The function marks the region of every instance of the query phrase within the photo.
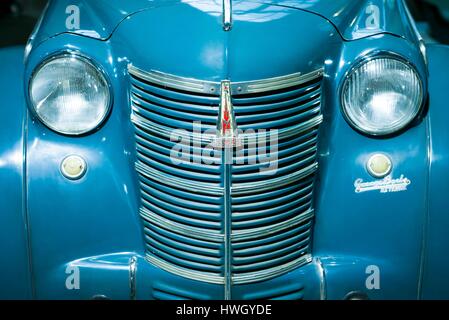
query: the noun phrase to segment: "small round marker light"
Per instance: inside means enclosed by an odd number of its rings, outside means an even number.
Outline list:
[[[87,168],[87,165],[85,160],[79,156],[75,155],[71,155],[69,156],[68,156],[62,161],[61,166],[61,171],[64,177],[71,180],[77,180],[82,178],[86,172]]]
[[[367,169],[368,171],[373,177],[378,178],[383,178],[389,174],[391,172],[392,168],[392,163],[389,157],[383,154],[376,154],[372,156],[368,159],[367,165]]]

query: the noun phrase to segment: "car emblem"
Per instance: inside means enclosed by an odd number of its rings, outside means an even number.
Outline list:
[[[224,148],[231,148],[237,146],[239,143],[235,118],[234,111],[231,98],[231,86],[230,81],[225,80],[221,82],[220,100],[219,117],[217,124],[217,133],[216,146]]]

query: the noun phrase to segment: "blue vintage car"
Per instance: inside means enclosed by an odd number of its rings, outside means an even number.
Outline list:
[[[0,50],[0,211],[0,299],[449,299],[449,98],[449,47],[424,43],[403,0],[95,0],[51,0],[25,48],[13,48]]]

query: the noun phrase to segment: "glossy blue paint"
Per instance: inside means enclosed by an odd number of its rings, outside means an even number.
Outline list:
[[[426,208],[427,165],[427,136],[425,122],[419,121],[411,128],[402,134],[386,139],[376,139],[367,137],[354,131],[341,116],[339,98],[339,85],[352,65],[371,52],[382,50],[394,52],[406,57],[410,61],[415,61],[422,78],[426,79],[426,68],[420,56],[418,49],[409,42],[387,35],[382,35],[344,44],[336,50],[335,59],[329,66],[328,72],[329,76],[324,95],[326,99],[323,106],[325,118],[322,130],[321,140],[320,165],[314,247],[314,251],[318,256],[327,257],[322,260],[328,275],[328,299],[342,299],[351,287],[355,290],[365,291],[366,267],[377,264],[382,272],[382,290],[367,292],[370,298],[384,298],[413,299],[417,298],[420,275],[421,249]],[[361,178],[365,181],[373,181],[366,169],[366,163],[370,156],[379,152],[387,153],[392,159],[393,165],[392,177],[398,178],[403,174],[412,181],[407,192],[383,194],[376,192],[355,194],[354,181]]]
[[[449,78],[446,73],[449,68],[449,48],[445,46],[433,45],[428,48],[429,66],[429,113],[427,119],[427,133],[429,153],[429,177],[427,195],[427,222],[425,226],[425,254],[423,265],[424,272],[421,287],[421,297],[425,299],[449,299],[449,293],[446,289],[449,284],[449,280],[446,274],[449,267],[449,260],[446,254],[449,243],[447,232],[449,225],[449,200],[447,196],[449,189],[447,182],[449,178],[449,153],[448,149],[449,143],[449,131],[445,122],[448,117],[447,88],[449,88]]]
[[[281,6],[295,8],[316,14],[325,18],[331,22],[338,30],[345,40],[355,40],[379,34],[386,33],[409,39],[414,39],[415,37],[407,14],[405,5],[402,0],[360,0],[356,1],[346,0],[322,1],[294,0],[295,1],[283,0],[250,0],[250,2],[259,3],[269,3]]]
[[[28,247],[28,227],[26,207],[26,190],[24,181],[26,168],[24,162],[25,135],[27,118],[27,110],[23,93],[23,47],[17,47],[0,50],[0,60],[2,64],[2,70],[0,74],[0,92],[2,98],[0,102],[0,226],[0,253],[4,259],[0,267],[0,299],[28,299],[32,298],[30,259]]]
[[[152,266],[145,259],[143,228],[138,212],[140,198],[138,181],[134,166],[136,155],[133,127],[130,120],[128,62],[144,70],[153,69],[186,77],[217,81],[224,79],[246,81],[314,70],[324,65],[325,71],[322,106],[325,119],[320,132],[319,162],[320,166],[315,194],[316,215],[313,233],[313,262],[292,272],[265,282],[234,286],[231,294],[234,299],[268,298],[341,299],[350,291],[363,291],[372,299],[444,298],[449,296],[445,272],[449,262],[443,258],[449,244],[446,235],[448,204],[445,195],[449,146],[445,123],[447,115],[444,96],[447,77],[449,50],[444,47],[428,48],[430,76],[402,1],[261,1],[251,0],[234,2],[233,29],[227,33],[222,30],[221,1],[118,1],[71,1],[85,12],[81,30],[75,32],[64,30],[65,7],[69,1],[51,1],[46,14],[33,35],[27,49],[24,75],[12,72],[0,73],[0,88],[8,88],[1,103],[0,166],[0,186],[3,196],[1,255],[12,257],[13,264],[0,267],[1,296],[46,299],[88,299],[100,294],[117,299],[131,299],[130,262],[134,256],[137,260],[136,299],[224,299],[223,287],[179,277]],[[26,91],[29,79],[35,67],[48,56],[65,50],[74,51],[91,58],[103,68],[111,80],[115,104],[105,124],[92,134],[76,138],[63,136],[49,130],[36,119],[27,117],[21,79]],[[392,137],[376,139],[362,135],[351,128],[340,113],[339,87],[349,69],[361,59],[379,52],[391,52],[401,55],[416,67],[429,93],[428,113],[424,112],[408,130]],[[354,181],[358,179],[371,180],[365,166],[367,159],[377,151],[389,154],[393,162],[393,177],[406,176],[412,182],[406,192],[382,194],[375,192],[360,194],[354,193]],[[80,181],[69,181],[60,174],[60,163],[68,154],[78,154],[87,161],[88,171]],[[361,30],[368,5],[379,5],[382,19],[377,30]],[[378,266],[381,273],[381,290],[366,290],[367,266]],[[12,71],[23,68],[18,48],[0,52]],[[80,290],[66,289],[67,267],[78,267],[80,271]],[[21,275],[12,280],[18,269]]]
[[[133,146],[130,139],[132,133],[129,122],[129,109],[117,107],[127,103],[127,95],[123,90],[124,75],[122,68],[115,62],[113,66],[111,49],[104,43],[82,37],[76,46],[70,45],[69,49],[82,51],[102,66],[109,75],[114,91],[115,105],[105,125],[98,131],[81,139],[64,137],[50,131],[33,118],[29,122],[27,155],[28,159],[28,213],[30,218],[33,261],[35,272],[36,292],[37,298],[48,298],[63,297],[66,290],[64,281],[58,281],[66,276],[61,267],[70,261],[111,253],[131,252],[143,250],[141,230],[137,214],[136,178],[133,169]],[[78,154],[86,160],[88,167],[87,172],[81,180],[75,182],[64,179],[60,172],[60,162],[69,154]],[[27,63],[35,63],[49,53],[49,48],[65,48],[64,43],[73,43],[69,34],[49,40],[35,51]],[[86,187],[98,191],[86,193]],[[90,47],[93,51],[85,52]],[[92,148],[95,144],[99,148]]]
[[[361,0],[357,1],[345,0],[324,1],[320,0],[248,0],[244,1],[233,1],[233,21],[243,20],[260,22],[277,19],[282,16],[285,9],[294,8],[306,11],[321,16],[333,23],[345,39],[352,40],[383,33],[388,33],[413,40],[414,36],[403,0]],[[139,12],[162,7],[171,7],[178,4],[187,4],[211,15],[221,17],[222,2],[218,0],[118,0],[109,1],[99,0],[94,2],[83,0],[54,0],[50,2],[45,14],[52,17],[51,21],[46,20],[37,28],[33,38],[36,38],[35,43],[39,43],[51,37],[64,33],[71,33],[104,40],[108,39],[119,24]],[[82,22],[79,29],[67,30],[66,25],[67,18],[73,11],[66,9],[70,6],[77,6],[82,14]],[[273,5],[270,12],[264,12],[260,10],[260,6],[265,6],[268,4]],[[257,16],[252,15],[258,10]]]

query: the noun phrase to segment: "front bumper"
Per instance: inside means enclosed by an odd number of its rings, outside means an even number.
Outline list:
[[[224,296],[223,286],[205,283],[180,277],[157,268],[148,263],[143,256],[135,253],[128,252],[104,255],[80,259],[63,265],[47,273],[46,285],[47,289],[46,299],[96,299],[101,298],[127,300],[154,300],[222,300]],[[339,256],[341,257],[317,257],[310,263],[289,273],[271,280],[259,283],[233,286],[231,296],[232,300],[264,300],[268,299],[283,300],[322,300],[326,299],[337,300],[344,299],[350,292],[358,292],[364,294],[371,299],[378,299],[394,293],[394,285],[400,285],[402,271],[400,266],[363,257]],[[371,274],[369,266],[377,266],[381,272],[380,288],[373,288],[366,282]]]

